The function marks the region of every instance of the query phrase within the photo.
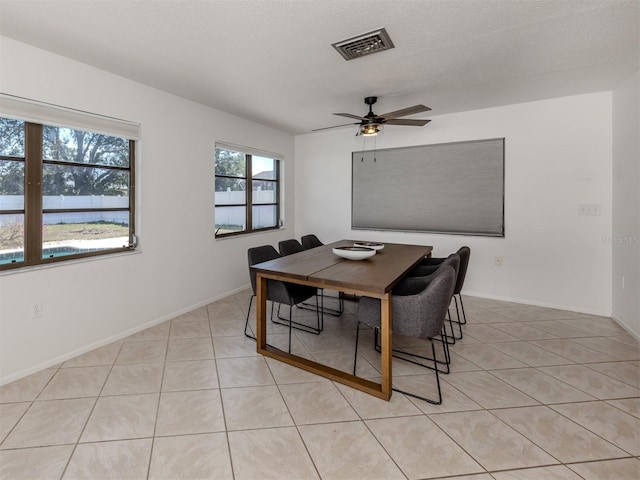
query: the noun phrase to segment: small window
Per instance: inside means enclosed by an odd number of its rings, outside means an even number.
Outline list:
[[[0,118],[0,270],[53,262],[68,259],[130,250],[134,243],[133,195],[134,185],[134,158],[135,142],[129,139],[81,130]]]
[[[280,160],[267,155],[216,146],[215,151],[215,236],[220,237],[278,228],[280,220],[280,195],[279,178]]]

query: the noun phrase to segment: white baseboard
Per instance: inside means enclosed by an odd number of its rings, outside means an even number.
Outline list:
[[[227,293],[214,297],[171,313],[111,336],[74,350],[61,355],[10,375],[0,378],[0,386],[17,380],[42,370],[56,366],[70,359],[88,352],[95,349],[109,344],[176,317],[193,310],[233,295],[250,287],[250,285],[245,285]]]
[[[607,311],[595,309],[587,309],[580,307],[542,302],[535,301],[527,299],[516,298],[512,297],[498,296],[475,292],[464,291],[463,295],[478,297],[515,303],[518,303],[526,305],[538,306],[563,310],[607,317],[611,317],[612,315],[611,311]]]
[[[571,306],[554,304],[543,302],[539,302],[523,299],[508,297],[490,295],[474,292],[465,292],[464,295],[489,299],[505,301],[527,305],[538,306],[582,313],[593,315],[602,316],[611,318],[629,334],[638,340],[640,340],[640,333],[635,331],[623,321],[611,313],[597,310]]]
[[[640,341],[640,332],[635,331],[628,325],[625,322],[614,315],[612,315],[612,319],[618,323],[627,333],[635,338],[635,339]]]

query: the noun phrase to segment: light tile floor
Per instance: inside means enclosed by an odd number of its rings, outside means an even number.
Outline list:
[[[440,478],[478,480],[537,479],[640,479],[640,344],[610,319],[465,296],[468,324],[463,327],[464,338],[452,346],[452,373],[442,376],[443,404],[439,407],[396,392],[389,403],[257,354],[254,341],[242,335],[250,293],[246,291],[191,312],[0,388],[0,478],[5,479],[318,479],[427,479]],[[325,317],[325,330],[320,336],[294,331],[292,351],[348,371],[352,369],[356,303],[347,302],[347,311],[341,318]],[[430,396],[436,394],[431,371],[394,359],[394,384],[405,390]],[[372,330],[362,330],[357,373],[368,378],[379,379],[379,356],[372,347]],[[288,344],[288,329],[270,324],[269,342],[284,349]],[[395,337],[395,344],[414,352],[427,346],[419,340]],[[293,313],[304,321],[312,321],[312,313],[298,309]]]

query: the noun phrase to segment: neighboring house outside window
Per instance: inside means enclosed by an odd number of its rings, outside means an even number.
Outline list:
[[[223,237],[280,228],[280,160],[268,154],[238,147],[222,146],[217,144],[215,150],[215,237]]]
[[[135,247],[134,216],[134,164],[135,140],[71,128],[67,128],[0,117],[0,270],[43,264],[77,258],[127,251]]]

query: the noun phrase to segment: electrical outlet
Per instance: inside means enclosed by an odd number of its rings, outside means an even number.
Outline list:
[[[578,215],[599,216],[601,215],[601,204],[582,204],[578,206]]]
[[[31,305],[31,318],[33,319],[37,318],[42,317],[42,304],[39,302]]]
[[[494,265],[497,266],[503,266],[503,257],[501,256],[496,256],[494,260]]]

